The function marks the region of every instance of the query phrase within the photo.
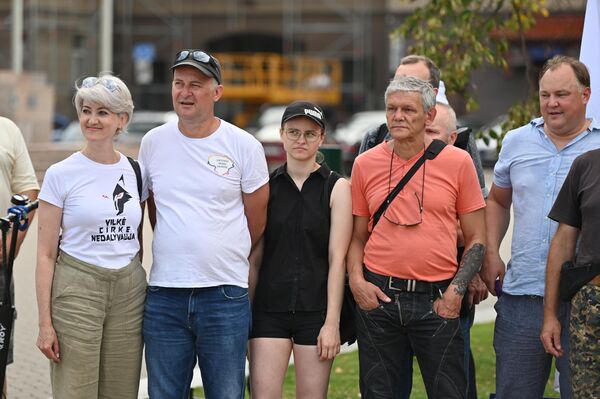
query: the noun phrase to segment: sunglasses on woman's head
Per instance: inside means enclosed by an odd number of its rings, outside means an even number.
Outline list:
[[[86,77],[82,82],[81,87],[86,88],[90,88],[98,84],[99,84],[109,91],[114,92],[120,90],[119,86],[113,81],[108,79],[103,78],[91,77]]]

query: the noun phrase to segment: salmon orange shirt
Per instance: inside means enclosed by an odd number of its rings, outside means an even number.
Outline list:
[[[356,157],[352,173],[353,215],[368,217],[370,236],[365,247],[364,262],[367,268],[376,273],[408,279],[416,279],[426,281],[439,281],[452,278],[457,271],[457,231],[458,215],[470,213],[486,206],[472,160],[467,152],[449,145],[433,160],[427,160],[393,201],[374,229],[372,227],[372,217],[388,194],[418,159],[423,155],[423,150],[407,161],[395,156],[385,142]]]

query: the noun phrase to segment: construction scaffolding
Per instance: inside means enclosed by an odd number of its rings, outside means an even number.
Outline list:
[[[24,5],[23,62],[24,70],[46,73],[48,81],[56,86],[56,105],[59,112],[74,116],[71,101],[74,80],[108,69],[122,77],[130,85],[138,108],[163,109],[170,107],[169,92],[170,74],[169,68],[173,54],[180,48],[204,48],[217,53],[224,63],[224,74],[238,75],[239,69],[227,70],[228,66],[239,64],[237,49],[235,54],[218,48],[219,39],[232,35],[240,37],[256,35],[258,39],[245,41],[247,58],[251,54],[257,58],[253,63],[274,66],[281,74],[262,73],[263,88],[239,86],[235,80],[227,81],[226,101],[258,101],[282,103],[298,97],[308,98],[334,106],[347,105],[352,112],[359,108],[371,108],[375,102],[372,97],[374,60],[379,59],[386,65],[387,45],[373,46],[372,21],[385,15],[386,0],[363,1],[357,0],[312,0],[300,2],[291,0],[230,0],[212,3],[177,0],[92,0],[84,2],[77,0],[18,0]],[[141,44],[151,48],[149,81],[141,80],[135,51]],[[271,37],[280,46],[270,46],[271,55],[259,54],[253,47],[260,47],[259,34]],[[10,49],[0,48],[0,66],[9,67]],[[10,21],[11,6],[0,6],[0,16]],[[112,20],[112,34],[109,41],[101,33]],[[5,25],[0,30],[0,38],[8,38],[9,31]],[[112,47],[111,58],[105,52]],[[280,89],[265,91],[264,87]],[[206,48],[212,42],[216,48]]]
[[[291,57],[301,55],[303,51],[300,44],[304,39],[312,37],[333,36],[333,40],[323,43],[322,47],[311,53],[315,56],[345,58],[348,74],[343,81],[342,90],[343,95],[355,99],[362,98],[366,108],[371,108],[376,104],[371,90],[373,77],[373,53],[367,50],[372,42],[372,20],[379,10],[383,10],[386,6],[376,1],[367,2],[360,0],[353,0],[347,1],[343,4],[335,0],[318,1],[321,8],[329,10],[332,16],[338,17],[331,21],[316,21],[312,18],[310,10],[306,10],[300,2],[292,0],[283,0],[283,36],[290,45],[284,50],[283,54]]]

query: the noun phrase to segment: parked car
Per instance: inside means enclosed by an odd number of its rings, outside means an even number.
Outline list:
[[[170,121],[177,120],[178,117],[174,111],[134,111],[131,123],[128,125],[126,133],[118,136],[117,141],[131,143],[139,143],[144,135],[150,130],[163,124]]]
[[[337,142],[353,145],[361,142],[366,133],[373,128],[377,127],[383,123],[386,123],[385,110],[378,110],[376,111],[365,111],[359,112],[353,115],[346,124],[340,125],[335,132],[334,136]]]
[[[372,129],[377,127],[386,122],[385,110],[377,110],[375,111],[365,111],[354,114],[346,124],[340,125],[334,134],[334,138],[341,146],[345,173],[350,174],[354,160],[358,154],[361,142],[366,133]]]
[[[51,135],[51,141],[59,141],[63,131],[70,124],[71,120],[70,118],[64,115],[59,113],[55,113],[53,117],[53,127]]]
[[[503,114],[493,119],[489,124],[487,124],[481,127],[479,136],[483,135],[483,137],[479,137],[476,142],[483,166],[493,166],[496,162],[498,158],[498,140],[490,137],[490,132],[494,132],[498,135],[502,134],[502,126],[508,119],[508,114]]]
[[[279,134],[281,126],[279,122],[276,123],[271,123],[263,126],[257,130],[254,134],[255,138],[261,142],[267,142],[271,141],[280,142],[280,134]]]
[[[150,130],[169,121],[178,119],[175,111],[134,111],[131,122],[127,128],[127,132],[116,137],[119,142],[128,143],[139,143],[144,135]],[[75,120],[65,128],[60,137],[59,142],[79,142],[83,141],[83,136],[81,132],[79,121]]]
[[[61,142],[70,143],[83,141],[83,138],[80,127],[80,124],[78,120],[74,120],[67,125],[67,126],[57,138],[56,142]]]
[[[281,115],[276,123],[270,123],[258,129],[254,134],[255,138],[260,141],[264,149],[268,167],[270,172],[282,164],[286,161],[286,154],[281,141],[279,133],[280,129],[280,123]]]
[[[264,127],[270,125],[280,124],[286,105],[265,105],[260,108],[258,115],[252,120],[248,124],[245,129],[249,132],[254,134],[259,130]]]

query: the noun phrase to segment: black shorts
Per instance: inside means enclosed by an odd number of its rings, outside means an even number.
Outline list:
[[[325,311],[276,312],[253,311],[252,320],[252,330],[249,338],[290,338],[295,344],[304,345],[317,345],[317,339],[325,320]]]

